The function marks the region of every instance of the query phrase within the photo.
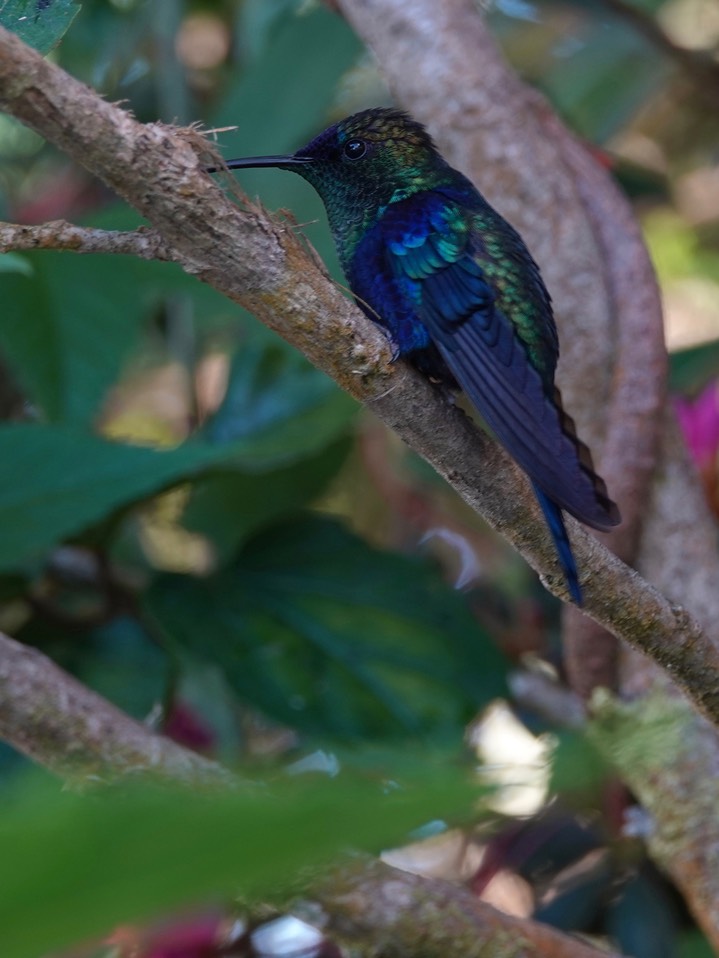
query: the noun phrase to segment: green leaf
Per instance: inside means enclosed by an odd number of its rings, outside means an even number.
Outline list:
[[[345,460],[350,447],[350,439],[339,439],[318,452],[290,465],[263,473],[236,470],[208,476],[196,482],[182,520],[183,525],[191,531],[203,534],[211,541],[216,563],[226,564],[249,536],[283,516],[289,515],[316,499],[335,476]]]
[[[182,522],[191,530],[203,533],[212,540],[216,555],[223,561],[229,558],[248,535],[282,515],[287,515],[315,499],[342,465],[349,448],[349,442],[345,435],[354,418],[357,406],[324,375],[293,350],[256,336],[244,345],[235,358],[225,399],[219,410],[202,431],[202,438],[208,442],[228,443],[250,435],[263,435],[290,463],[285,466],[262,471],[254,464],[248,469],[237,464],[234,471],[212,476],[196,485]]]
[[[4,0],[0,5],[0,25],[19,36],[23,41],[44,54],[48,53],[60,40],[66,32],[80,9],[80,4],[74,0]]]
[[[349,398],[325,382],[302,406],[297,412],[279,403],[268,420],[257,415],[246,432],[240,422],[234,439],[230,415],[222,416],[223,432],[211,437],[219,441],[194,441],[167,452],[106,441],[68,425],[11,424],[0,428],[0,524],[4,530],[0,542],[0,570],[17,569],[63,538],[78,533],[118,509],[208,470],[232,469],[246,478],[233,486],[230,507],[235,491],[246,495],[246,505],[257,509],[257,516],[239,513],[236,533],[227,514],[211,510],[206,530],[227,518],[231,542],[271,516],[282,513],[318,492],[337,466],[344,452],[337,440],[344,435],[357,407]],[[309,460],[293,491],[291,465]],[[272,501],[272,494],[283,495],[283,501]],[[269,501],[263,500],[263,485]],[[268,475],[278,469],[279,475]]]
[[[322,8],[317,8],[308,14],[284,16],[264,50],[230,92],[213,117],[213,123],[224,125],[242,120],[240,127],[227,140],[235,151],[232,155],[247,155],[267,152],[278,153],[295,148],[325,124],[328,110],[338,81],[362,50],[361,43],[344,19]],[[288,82],[288,77],[301,78],[301,82]]]
[[[128,616],[119,616],[85,635],[73,672],[84,683],[127,713],[141,721],[145,720],[152,709],[163,698],[168,680],[168,661],[157,644],[149,639],[135,618]]]
[[[4,530],[0,542],[0,569],[15,569],[64,537],[77,533],[121,506],[147,496],[218,461],[218,450],[192,443],[166,452],[109,442],[70,427],[18,424],[11,424],[0,428],[0,527]]]
[[[696,929],[681,932],[678,938],[678,958],[715,958],[715,953],[706,938]]]
[[[15,253],[2,253],[0,256],[0,273],[18,273],[28,277],[33,275],[32,263],[25,257]]]
[[[137,290],[148,265],[128,258],[95,255],[92,259],[59,253],[44,253],[31,257],[33,276],[0,273],[0,300],[3,304],[3,318],[0,327],[0,348],[11,364],[22,386],[50,420],[79,423],[91,421],[96,414],[98,405],[136,344],[147,313]]]
[[[0,922],[3,958],[33,958],[109,932],[115,924],[144,921],[163,912],[219,895],[279,893],[295,880],[298,869],[328,864],[349,847],[374,851],[403,840],[408,831],[430,818],[465,814],[476,791],[458,769],[419,762],[412,779],[388,789],[382,781],[346,772],[333,780],[283,780],[280,785],[237,793],[200,796],[186,792],[129,790],[85,798],[27,784],[4,798],[0,826]]]
[[[299,413],[319,408],[328,416],[329,402],[344,395],[328,376],[314,367],[301,355],[275,343],[265,344],[257,337],[243,345],[234,358],[227,391],[222,405],[203,430],[203,435],[209,442],[225,442],[266,429],[274,429]],[[356,405],[349,401],[338,414],[342,417]],[[308,436],[296,436],[297,442],[306,447]]]
[[[233,566],[201,581],[170,575],[159,578],[146,596],[146,609],[174,647],[219,664],[236,693],[274,718],[314,734],[352,738],[412,733],[453,734],[475,707],[504,692],[504,661],[475,621],[463,597],[449,589],[424,562],[375,550],[331,519],[306,515],[250,540]]]
[[[719,340],[713,340],[669,354],[669,386],[672,391],[689,393],[706,384],[710,379],[715,377],[719,368]]]
[[[255,471],[284,462],[293,462],[314,454],[346,432],[358,408],[357,403],[344,393],[323,373],[312,366],[303,356],[282,344],[264,341],[264,337],[257,337],[246,342],[235,357],[226,396],[220,408],[203,429],[200,437],[208,443],[228,443],[252,436],[257,457]]]

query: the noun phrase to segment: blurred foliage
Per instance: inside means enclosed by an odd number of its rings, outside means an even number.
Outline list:
[[[464,877],[479,895],[507,872],[523,885],[532,913],[563,928],[608,937],[629,955],[701,958],[710,953],[674,889],[650,867],[639,841],[622,831],[633,804],[580,733],[556,729],[541,716],[520,711],[523,735],[541,747],[525,754],[509,728],[497,731],[508,790],[519,784],[535,803],[521,819],[495,794],[491,824],[475,809],[455,767],[466,722],[505,692],[509,663],[529,656],[560,674],[557,608],[520,561],[435,476],[299,355],[235,306],[170,264],[42,252],[0,256],[0,524],[0,627],[41,650],[122,708],[190,746],[273,781],[255,793],[214,799],[138,795],[80,798],[23,783],[24,762],[7,748],[0,752],[0,779],[8,795],[0,817],[0,894],[3,955],[31,956],[192,901],[284,889],[301,866],[318,866],[341,849],[400,843],[414,823],[461,814],[483,825],[466,829]],[[678,407],[712,504],[719,503],[719,402],[719,182],[714,89],[719,30],[712,0],[494,0],[486,14],[516,69],[544,92],[635,201],[664,291],[673,388],[690,398]],[[172,0],[159,4],[137,0],[8,0],[0,5],[0,23],[24,29],[26,38],[111,100],[125,100],[140,120],[204,121],[226,156],[292,151],[337,116],[391,100],[375,67],[348,26],[319,0]],[[60,218],[112,229],[134,228],[139,217],[19,123],[0,116],[0,217],[30,223]],[[241,185],[271,208],[289,208],[338,281],[343,282],[318,198],[300,178],[277,171],[245,171]],[[324,773],[313,785],[295,783],[276,767]],[[93,954],[125,958],[120,945],[107,944]],[[471,866],[471,846],[483,848],[482,866]],[[208,943],[184,958],[221,953]],[[698,85],[697,60],[709,65]]]
[[[17,783],[0,802],[0,860],[14,865],[0,869],[0,914],[4,958],[28,958],[103,933],[115,923],[147,919],[161,911],[196,901],[216,900],[219,895],[260,894],[265,900],[288,893],[298,868],[324,866],[342,849],[352,846],[379,851],[387,841],[420,824],[439,807],[454,815],[461,814],[477,793],[460,771],[421,763],[390,788],[372,776],[347,770],[334,780],[303,777],[270,783],[243,791],[198,795],[185,791],[129,789],[90,798],[67,794],[58,797],[55,789],[32,780]]]

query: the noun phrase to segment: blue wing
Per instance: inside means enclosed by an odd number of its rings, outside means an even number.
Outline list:
[[[563,412],[553,381],[558,347],[550,303],[536,266],[516,233],[489,208],[468,217],[466,208],[435,190],[392,205],[361,244],[350,279],[353,290],[379,314],[402,355],[426,348],[430,341],[435,345],[455,379],[503,445],[550,501],[593,528],[608,529],[619,521],[618,510],[608,497],[604,484],[594,471],[589,451],[576,437],[572,420]],[[505,231],[500,250],[495,236],[483,231],[480,216],[492,215]],[[508,312],[522,308],[521,297],[529,297],[533,313],[520,324],[512,324]]]

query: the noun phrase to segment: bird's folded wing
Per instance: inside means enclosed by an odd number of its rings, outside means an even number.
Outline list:
[[[458,232],[450,218],[430,209],[409,219],[385,217],[385,248],[390,273],[414,302],[415,308],[455,379],[503,445],[530,477],[556,504],[586,524],[599,529],[609,528],[619,522],[617,507],[609,500],[604,482],[594,473],[588,449],[576,437],[572,420],[562,411],[558,395],[530,361],[527,347],[497,303],[498,298],[481,260],[485,253],[473,239],[472,231]]]

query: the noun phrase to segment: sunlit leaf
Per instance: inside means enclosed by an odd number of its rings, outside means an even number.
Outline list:
[[[22,40],[42,53],[48,53],[60,40],[66,32],[80,9],[80,4],[75,0],[1,0],[0,5],[0,25],[18,35]]]
[[[33,270],[30,261],[25,257],[15,253],[4,253],[0,255],[0,273],[18,273],[25,276],[32,276]]]

